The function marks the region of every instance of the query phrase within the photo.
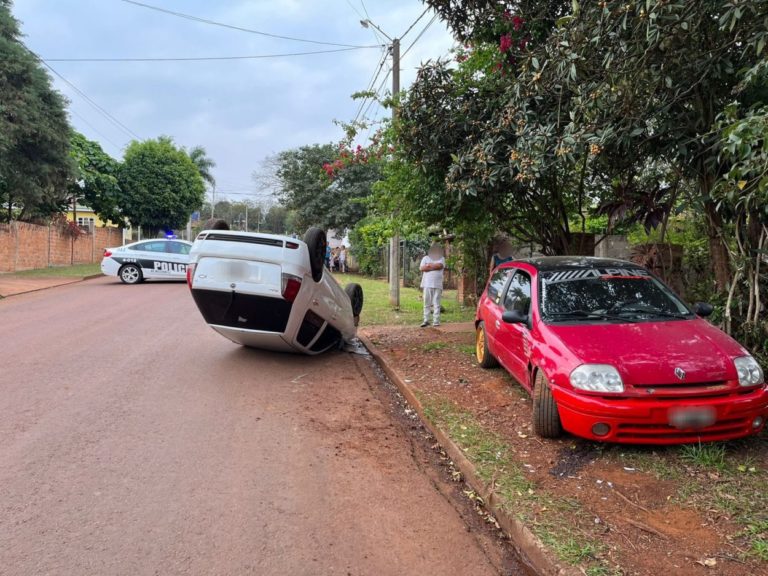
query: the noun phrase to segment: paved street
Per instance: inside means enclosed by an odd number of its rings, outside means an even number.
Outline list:
[[[466,526],[460,509],[389,410],[367,360],[342,353],[315,358],[275,355],[239,348],[206,328],[183,283],[156,283],[127,287],[105,278],[0,300],[0,348],[3,354],[0,399],[0,575],[146,575],[150,574],[263,575],[476,575],[518,573],[493,538]]]

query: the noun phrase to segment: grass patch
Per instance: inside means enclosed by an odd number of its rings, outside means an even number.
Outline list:
[[[342,286],[350,282],[361,284],[364,292],[365,302],[361,316],[361,326],[390,325],[418,325],[422,322],[423,304],[419,289],[400,287],[400,310],[393,310],[389,303],[389,286],[386,281],[350,274],[333,274]],[[464,308],[458,305],[456,290],[444,290],[442,302],[444,311],[441,315],[441,322],[445,323],[470,321],[474,319],[475,312],[474,308]]]
[[[680,457],[682,461],[690,465],[719,471],[723,471],[726,467],[726,450],[724,444],[700,444],[683,445],[680,450]]]
[[[476,352],[476,350],[474,345],[467,345],[461,344],[463,345],[457,345],[456,348],[460,353],[469,355],[473,357],[474,359]]]
[[[52,267],[16,272],[8,275],[20,277],[36,277],[67,278],[80,278],[101,273],[100,267],[100,263],[84,264],[70,266]]]
[[[449,347],[449,344],[444,342],[438,341],[434,341],[426,343],[421,346],[422,350],[427,352],[441,350]]]
[[[597,576],[612,573],[610,568],[602,557],[603,545],[586,529],[581,529],[573,519],[582,516],[580,504],[576,501],[559,498],[538,489],[527,477],[522,467],[514,458],[511,448],[503,438],[482,426],[471,414],[458,408],[455,404],[445,399],[420,395],[426,418],[446,433],[462,450],[467,458],[474,464],[481,479],[487,484],[493,484],[495,492],[505,510],[521,519],[555,554],[559,560],[571,565],[583,567],[587,573]]]

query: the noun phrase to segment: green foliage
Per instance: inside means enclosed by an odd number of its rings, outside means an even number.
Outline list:
[[[370,216],[359,222],[350,232],[351,252],[358,264],[360,273],[375,277],[383,275],[385,271],[384,264],[384,255],[388,240],[393,234],[391,219],[382,217]]]
[[[176,146],[169,137],[161,137],[155,140],[134,141],[127,148],[119,175],[119,183],[123,193],[123,212],[133,225],[140,226],[152,231],[179,229],[186,224],[192,212],[202,206],[204,198],[204,184],[197,167],[183,149]]]
[[[120,165],[117,161],[104,152],[99,144],[86,138],[78,132],[73,132],[71,138],[70,155],[76,167],[76,172],[69,186],[70,197],[91,208],[102,220],[117,223],[121,222],[121,191],[118,181]]]
[[[0,3],[0,125],[0,205],[5,207],[0,218],[27,220],[46,218],[61,211],[68,201],[67,182],[74,170],[68,154],[70,130],[65,111],[65,100],[52,86],[49,77],[37,59],[23,44],[18,23],[10,12],[10,2],[5,0]]]
[[[346,164],[340,169],[334,172],[331,178],[324,167],[339,160],[341,149],[331,144],[320,145],[316,144],[278,153],[276,160],[277,165],[276,174],[280,188],[279,197],[284,206],[295,213],[295,225],[302,230],[314,225],[325,229],[332,228],[342,231],[355,225],[367,214],[365,200],[370,196],[373,183],[379,179],[379,165],[375,162],[357,162]]]

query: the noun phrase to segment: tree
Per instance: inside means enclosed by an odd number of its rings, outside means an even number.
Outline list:
[[[130,144],[125,153],[118,180],[123,193],[123,213],[130,221],[132,225],[141,226],[151,233],[163,230],[179,229],[186,224],[192,212],[200,208],[204,200],[204,183],[197,167],[183,149],[176,146],[170,138],[164,136],[155,140],[135,141]]]
[[[526,68],[525,62],[548,41],[557,20],[564,12],[565,2],[519,2],[515,11],[498,2],[469,2],[431,2],[454,28],[458,37],[469,43],[456,54],[457,65],[444,61],[430,62],[420,70],[417,80],[403,100],[400,119],[395,125],[398,146],[406,161],[419,167],[429,185],[414,188],[415,199],[411,204],[432,208],[425,216],[432,223],[469,229],[490,221],[496,229],[506,232],[523,242],[539,244],[545,253],[567,253],[572,250],[570,226],[573,214],[584,211],[589,204],[585,184],[593,148],[588,145],[578,146],[578,158],[568,153],[577,147],[570,143],[557,116],[567,115],[568,105],[554,95],[540,92],[516,79]]]
[[[458,68],[439,62],[426,65],[404,103],[399,137],[406,155],[428,175],[445,177],[444,193],[434,187],[437,200],[456,214],[482,207],[500,228],[519,238],[536,240],[547,253],[568,252],[574,218],[584,225],[586,213],[600,205],[613,215],[631,215],[651,225],[665,222],[671,210],[680,207],[680,192],[695,183],[687,203],[706,215],[714,279],[721,292],[729,284],[728,224],[718,210],[714,191],[720,176],[728,170],[728,160],[722,155],[716,119],[732,98],[746,71],[758,61],[768,38],[768,2],[705,0],[649,0],[642,2],[569,2],[454,0],[428,0],[469,47],[457,53]]]
[[[212,186],[215,186],[216,180],[212,173],[212,169],[216,167],[216,162],[209,157],[204,147],[202,146],[195,146],[189,150],[188,155],[198,170],[204,182]]]
[[[377,163],[365,161],[359,155],[362,149],[354,152],[328,144],[316,145],[280,152],[277,157],[277,176],[281,189],[277,195],[286,208],[295,212],[297,227],[301,229],[313,226],[343,230],[352,227],[366,215],[365,199],[370,196],[373,184],[381,177]]]
[[[695,181],[695,197],[690,199],[706,215],[713,272],[718,290],[725,290],[730,280],[726,224],[718,211],[714,192],[719,178],[729,169],[721,153],[720,138],[716,124],[717,117],[734,98],[734,91],[744,78],[744,73],[760,60],[768,35],[768,3],[743,0],[650,0],[640,3],[585,3],[551,39],[546,56],[520,80],[529,83],[539,74],[544,89],[562,87],[557,93],[573,104],[567,120],[576,138],[599,133],[606,163],[624,167],[625,171],[611,193],[621,199],[631,195],[654,210],[663,205],[668,213],[675,205],[675,187],[670,185],[667,197],[648,203],[634,180],[640,172],[626,162],[631,157],[640,168],[650,161],[670,165],[678,177]]]
[[[122,219],[121,206],[121,191],[118,180],[120,163],[104,152],[99,144],[86,138],[78,132],[72,132],[70,154],[76,166],[75,173],[69,184],[69,191],[74,203],[83,203],[92,209],[102,220],[120,224]]]
[[[23,45],[18,22],[11,14],[9,0],[0,0],[0,79],[0,206],[4,206],[2,217],[6,220],[17,218],[22,220],[45,218],[62,210],[68,201],[67,182],[72,175],[73,167],[68,154],[70,129],[66,115],[64,98],[52,88],[50,78],[36,57]]]

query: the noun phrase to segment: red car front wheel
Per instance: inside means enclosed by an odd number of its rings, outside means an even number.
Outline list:
[[[562,435],[563,430],[556,402],[551,392],[548,381],[540,370],[536,374],[533,393],[533,428],[535,433],[540,436],[546,438],[556,438]]]
[[[485,331],[484,322],[480,321],[476,328],[476,345],[475,349],[477,362],[483,368],[488,369],[498,367],[498,362],[489,349]]]

